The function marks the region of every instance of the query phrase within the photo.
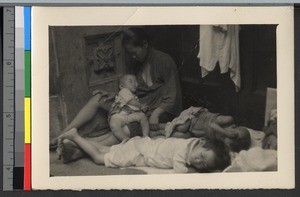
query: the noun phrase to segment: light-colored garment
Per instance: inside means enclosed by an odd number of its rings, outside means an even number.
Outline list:
[[[123,116],[122,120],[126,121],[126,117],[127,115],[132,113],[141,111],[138,107],[131,105],[128,104],[129,101],[133,99],[137,100],[138,102],[138,97],[134,94],[128,89],[126,88],[122,88],[116,96],[115,99],[114,103],[112,105],[108,115],[108,121],[110,122],[112,116],[118,115],[119,117]]]
[[[236,87],[236,91],[240,90],[241,84],[240,68],[239,49],[239,25],[200,25],[200,44],[198,57],[200,60],[200,65],[202,69],[202,77],[205,77],[209,72],[213,71],[218,61],[219,62],[220,68],[221,73],[226,73],[230,68],[230,76]]]
[[[125,88],[122,88],[116,96],[115,99],[115,103],[121,107],[121,108],[125,106],[126,105],[130,107],[131,109],[135,110],[139,110],[139,108],[135,106],[131,105],[130,105],[127,103],[133,99],[137,100],[138,102],[138,97],[132,93],[129,89]]]
[[[265,133],[264,132],[255,130],[248,128],[244,127],[249,131],[251,139],[251,144],[250,148],[255,147],[262,147],[263,140],[265,136]]]
[[[105,154],[104,158],[104,162],[106,167],[118,167],[141,166],[146,166],[159,168],[164,169],[171,169],[173,168],[175,172],[180,173],[187,173],[188,171],[187,165],[189,165],[188,156],[193,149],[196,144],[201,143],[203,146],[206,142],[197,138],[184,139],[176,138],[160,138],[154,140],[148,137],[143,138],[139,137],[135,137],[127,141],[117,145],[112,146],[109,153]]]
[[[244,172],[265,171],[276,171],[277,169],[277,151],[275,150],[266,150],[259,147],[254,147],[246,151],[244,150],[237,154],[235,158],[232,162],[230,166],[225,169],[224,172]]]
[[[207,109],[200,107],[191,107],[181,112],[179,116],[173,119],[172,122],[168,122],[166,125],[165,130],[165,135],[166,137],[170,137],[176,126],[184,124],[187,120],[192,120],[190,119],[197,117],[195,116],[201,112],[199,111],[207,110]]]

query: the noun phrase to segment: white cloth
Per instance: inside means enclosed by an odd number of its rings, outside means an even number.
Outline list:
[[[219,62],[220,68],[221,73],[226,73],[230,68],[230,76],[236,87],[236,91],[239,91],[241,84],[240,68],[239,51],[239,25],[200,25],[200,44],[198,57],[200,60],[200,65],[202,69],[202,77],[205,77],[209,72],[213,71],[218,61]]]
[[[139,108],[135,106],[131,105],[128,104],[129,101],[133,99],[137,100],[138,102],[138,97],[132,93],[129,89],[125,88],[122,88],[116,96],[115,99],[115,103],[116,103],[120,106],[118,107],[123,107],[125,105],[129,106],[131,109],[135,110],[139,110]]]
[[[188,156],[193,148],[197,143],[202,143],[203,146],[205,142],[200,139],[196,138],[185,139],[175,138],[160,138],[154,140],[148,137],[143,138],[139,137],[135,137],[127,141],[117,145],[112,146],[109,153],[105,154],[104,158],[104,162],[106,167],[118,167],[141,166],[146,166],[159,168],[164,169],[171,169],[173,168],[175,172],[180,173],[187,173],[189,169],[185,166],[190,163],[188,161]]]
[[[200,107],[191,107],[181,112],[179,116],[173,119],[172,122],[168,122],[165,127],[165,135],[166,137],[170,137],[174,129],[177,125],[181,125],[185,123],[187,120],[191,120],[193,118],[198,114],[199,114],[201,110],[207,110],[207,109]]]
[[[253,147],[246,151],[244,150],[237,154],[235,158],[232,162],[230,166],[225,169],[224,172],[244,172],[265,171],[276,171],[277,169],[277,151],[275,150],[266,150],[259,147]]]
[[[261,131],[254,130],[249,128],[245,128],[249,131],[251,138],[251,147],[250,145],[251,149],[253,147],[261,147],[262,149],[262,143],[265,136],[265,133]]]

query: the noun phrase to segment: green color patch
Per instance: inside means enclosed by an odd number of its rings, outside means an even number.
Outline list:
[[[25,97],[30,97],[31,95],[31,56],[30,52],[32,51],[25,51]]]

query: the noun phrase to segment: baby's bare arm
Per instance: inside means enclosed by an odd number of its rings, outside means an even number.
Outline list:
[[[226,130],[219,125],[213,122],[214,123],[210,123],[212,124],[210,125],[213,130],[214,133],[216,137],[221,139],[222,138],[221,136],[227,137],[230,138],[236,138],[238,135],[238,133],[231,131]]]
[[[137,108],[141,108],[145,105],[141,103],[135,99],[133,99],[129,101],[128,104],[134,106],[139,107]]]

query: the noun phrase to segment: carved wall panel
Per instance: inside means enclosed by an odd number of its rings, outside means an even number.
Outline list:
[[[113,32],[111,33],[85,37],[86,49],[87,70],[89,82],[89,86],[91,90],[98,89],[106,89],[110,91],[118,91],[117,79],[126,72],[125,60],[124,55],[124,50],[122,46],[122,38],[120,32]]]

